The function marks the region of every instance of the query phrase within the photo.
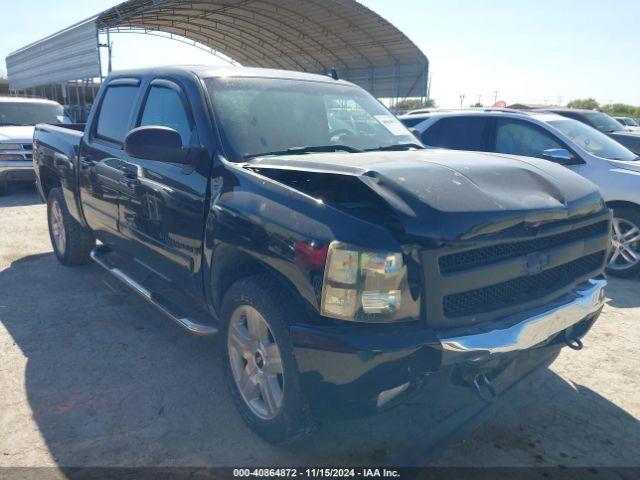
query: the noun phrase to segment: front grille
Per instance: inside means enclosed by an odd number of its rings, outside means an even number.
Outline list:
[[[532,240],[502,244],[452,254],[444,256],[439,259],[439,266],[442,274],[454,273],[490,264],[499,261],[517,257],[529,253],[559,246],[609,232],[609,221],[604,221],[573,230]]]
[[[534,275],[522,277],[487,287],[452,295],[444,296],[444,316],[452,318],[484,313],[524,303],[532,298],[532,295],[543,297],[600,268],[604,261],[605,252],[597,252],[574,261],[545,271]]]
[[[23,144],[22,147],[24,150],[31,151],[33,147],[32,148],[32,144]]]

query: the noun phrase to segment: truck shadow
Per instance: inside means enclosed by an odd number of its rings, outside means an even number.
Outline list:
[[[0,209],[6,207],[18,207],[36,205],[42,203],[38,194],[35,184],[17,184],[11,186],[10,190],[7,194],[0,196]]]
[[[425,462],[428,456],[426,449],[440,433],[437,419],[423,414],[430,399],[418,397],[409,404],[375,417],[327,422],[314,437],[293,448],[276,448],[257,439],[244,425],[233,406],[222,376],[216,341],[188,336],[141,300],[122,289],[94,265],[70,270],[58,264],[51,253],[22,258],[0,273],[0,320],[15,344],[4,352],[4,372],[20,377],[25,356],[24,377],[2,380],[6,405],[13,406],[2,414],[14,433],[0,439],[6,464],[42,441],[59,467],[108,466],[161,466],[378,465],[393,462],[406,465]],[[590,389],[568,383],[546,368],[528,379],[523,392],[482,428],[484,437],[452,446],[442,457],[445,465],[491,464],[498,462],[540,465],[540,457],[548,465],[620,465],[626,460],[640,457],[640,421]],[[11,339],[2,339],[3,345],[11,345]],[[450,418],[452,412],[444,412],[442,418]]]
[[[607,288],[607,296],[609,299],[609,305],[618,308],[635,308],[640,307],[640,296],[638,293],[640,290],[640,278],[623,279],[608,277],[609,285]]]

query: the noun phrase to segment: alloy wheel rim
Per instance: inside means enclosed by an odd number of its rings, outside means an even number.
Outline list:
[[[284,396],[284,373],[280,351],[273,334],[263,316],[255,308],[248,306],[240,306],[233,314],[229,325],[227,342],[229,359],[232,372],[236,385],[245,403],[254,415],[264,420],[270,420],[276,417],[282,408]]]
[[[52,205],[51,214],[51,222],[52,234],[57,250],[62,254],[64,254],[66,246],[66,241],[64,225],[62,212],[58,201],[54,201]]]
[[[616,270],[620,271],[632,268],[640,262],[640,227],[626,219],[618,218],[614,218],[613,223],[612,248],[608,266],[612,270]]]

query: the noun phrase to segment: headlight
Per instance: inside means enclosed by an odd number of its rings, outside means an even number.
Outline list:
[[[370,323],[381,323],[414,320],[419,314],[419,304],[411,295],[408,288],[407,269],[401,252],[374,252],[338,242],[333,242],[328,250],[321,309],[324,316],[338,319]]]
[[[18,150],[22,150],[22,145],[18,144],[1,144],[0,142],[0,152]]]

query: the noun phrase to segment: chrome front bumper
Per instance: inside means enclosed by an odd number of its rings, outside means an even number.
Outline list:
[[[605,305],[605,289],[607,282],[603,279],[590,281],[577,287],[569,296],[562,298],[563,303],[541,312],[535,312],[529,317],[518,322],[513,318],[504,319],[500,324],[509,326],[503,327],[499,326],[493,330],[485,332],[453,337],[444,336],[439,338],[442,345],[443,355],[442,361],[444,365],[457,363],[463,360],[476,361],[481,360],[493,354],[510,352],[528,349],[542,343],[562,331],[567,329],[599,311]]]

